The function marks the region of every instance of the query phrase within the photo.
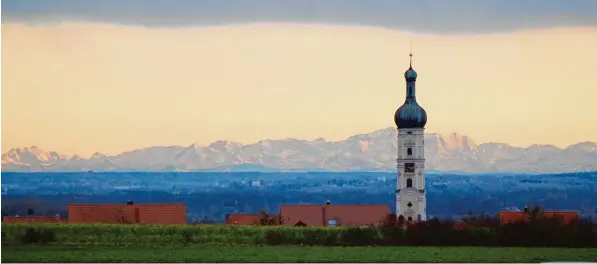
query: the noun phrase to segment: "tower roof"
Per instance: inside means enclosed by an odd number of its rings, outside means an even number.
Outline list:
[[[403,105],[396,110],[394,118],[395,123],[399,129],[402,128],[422,128],[426,125],[427,119],[427,115],[425,110],[417,103],[414,90],[415,82],[417,77],[417,73],[412,67],[412,53],[408,56],[410,56],[410,61],[409,68],[404,74],[407,84],[407,96],[405,101]]]
[[[409,68],[406,72],[405,70],[404,76],[407,82],[415,82],[417,77],[417,73],[412,67],[412,53],[410,53],[409,55],[410,57],[410,61]]]
[[[402,128],[424,128],[427,122],[427,118],[426,111],[414,101],[415,102],[405,102],[401,107],[397,109],[394,118],[395,123],[399,129]]]

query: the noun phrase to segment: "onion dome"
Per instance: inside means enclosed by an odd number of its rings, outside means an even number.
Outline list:
[[[407,86],[407,92],[406,99],[403,105],[396,110],[394,118],[395,123],[398,128],[422,128],[426,125],[427,119],[427,115],[425,110],[416,102],[415,89],[415,84],[417,76],[416,71],[412,67],[412,54],[410,54],[411,60],[410,66],[408,70],[404,74],[406,80]]]
[[[427,122],[427,116],[426,112],[422,107],[418,105],[416,101],[411,102],[407,102],[397,109],[395,113],[394,119],[395,123],[399,129],[402,128],[424,128]]]
[[[412,68],[412,64],[406,72],[405,70],[404,76],[407,82],[416,82],[417,74],[417,72]]]

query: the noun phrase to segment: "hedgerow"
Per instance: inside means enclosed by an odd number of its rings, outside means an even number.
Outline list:
[[[25,244],[90,245],[126,246],[193,245],[303,245],[326,246],[484,246],[597,247],[597,225],[581,221],[568,225],[563,225],[547,221],[537,221],[504,225],[480,226],[472,226],[462,229],[455,229],[453,223],[432,220],[411,225],[407,227],[399,226],[377,227],[309,227],[263,226],[199,225],[164,225],[80,224],[2,224],[2,244]]]

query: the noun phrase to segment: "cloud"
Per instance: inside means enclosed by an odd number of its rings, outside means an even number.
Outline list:
[[[219,138],[248,143],[263,139],[292,137],[310,139],[321,137],[332,140],[393,125],[393,111],[403,103],[405,93],[403,73],[408,66],[408,54],[411,40],[414,53],[414,67],[419,72],[417,98],[429,115],[428,130],[441,133],[452,132],[464,133],[481,142],[500,141],[518,145],[548,143],[562,146],[585,140],[596,140],[597,88],[597,28],[564,28],[478,35],[451,35],[419,34],[372,27],[340,26],[272,23],[167,29],[105,24],[67,22],[55,25],[2,24],[2,149],[31,145],[71,153],[87,154],[97,151],[112,153],[154,145],[187,145],[196,141],[206,144]]]
[[[104,22],[161,27],[232,24],[260,22],[267,21],[382,26],[396,29],[443,33],[482,33],[567,26],[597,26],[597,2],[592,0],[563,1],[559,0],[480,0],[421,0],[417,1],[405,0],[378,1],[360,0],[327,1],[311,0],[251,0],[128,0],[124,2],[120,0],[87,1],[71,0],[3,0],[3,22],[36,21],[40,22],[73,20]]]

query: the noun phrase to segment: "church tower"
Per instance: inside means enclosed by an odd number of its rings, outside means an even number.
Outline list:
[[[412,67],[412,54],[410,54],[410,67],[404,74],[406,81],[406,98],[404,104],[395,111],[394,121],[397,127],[397,178],[396,201],[396,217],[403,216],[405,220],[416,221],[426,221],[425,169],[424,142],[424,130],[427,120],[427,116],[425,110],[417,104],[415,93],[415,85],[417,77],[417,73]]]

